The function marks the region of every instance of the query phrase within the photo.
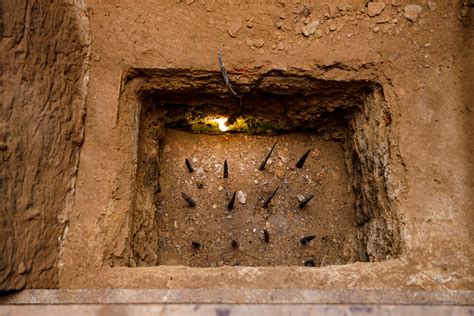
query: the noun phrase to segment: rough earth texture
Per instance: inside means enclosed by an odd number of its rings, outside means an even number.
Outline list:
[[[1,6],[3,29],[2,38],[4,62],[2,66],[2,99],[0,133],[0,289],[17,289],[25,287],[46,288],[58,287],[58,254],[67,220],[67,214],[72,207],[79,156],[79,148],[83,139],[85,104],[86,61],[88,38],[87,21],[84,17],[83,5],[72,1],[3,1]]]
[[[70,211],[66,241],[61,245],[59,287],[192,287],[313,288],[320,287],[448,289],[470,289],[474,287],[472,242],[474,173],[473,167],[474,143],[471,130],[473,125],[473,44],[472,7],[468,1],[384,1],[385,6],[369,13],[365,1],[323,1],[306,5],[286,1],[265,5],[232,2],[192,1],[170,3],[86,0],[91,27],[91,77],[88,93],[85,138],[82,147],[74,205]],[[387,236],[387,232],[400,230],[400,255],[393,260],[318,268],[294,267],[225,267],[209,269],[170,266],[156,267],[111,267],[110,254],[120,257],[126,249],[131,224],[129,214],[134,198],[131,186],[136,179],[138,126],[141,103],[132,97],[140,88],[124,90],[125,76],[131,68],[218,71],[217,48],[221,48],[230,74],[244,71],[264,73],[276,69],[299,75],[308,73],[323,80],[366,80],[379,83],[387,110],[373,109],[353,120],[368,120],[376,129],[353,131],[361,141],[367,135],[370,142],[353,143],[353,153],[364,152],[353,169],[374,183],[359,193],[357,215],[361,223],[375,215],[383,219],[387,209],[396,211],[396,226],[389,220],[369,220],[364,227],[373,236]],[[52,186],[54,170],[67,178],[68,159],[47,160],[64,165],[55,167],[22,163],[1,167],[8,179],[23,180],[13,172],[25,172],[29,170],[53,170],[35,189],[45,194],[40,197],[53,196],[55,208],[42,201],[40,212],[55,218],[62,211],[69,182],[56,194],[49,190],[40,191],[42,186]],[[26,235],[36,233],[39,225],[27,230],[18,221],[22,218],[16,209],[22,199],[9,192],[9,203],[2,225],[2,236],[11,236],[22,228]],[[23,111],[22,103],[30,106],[15,126],[27,141],[47,135],[57,124],[45,129],[43,133],[27,132],[42,112],[35,102],[20,103],[15,109]],[[50,260],[44,273],[33,274],[35,264],[21,266],[16,251],[10,250],[4,270],[13,275],[31,268],[29,287],[39,287],[46,283],[34,283],[48,273],[54,276],[55,260]],[[59,224],[50,245],[31,236],[29,245],[49,245],[47,255],[56,259],[61,228]],[[373,249],[375,254],[394,248],[389,242],[374,244],[376,239],[366,241],[365,249]],[[6,242],[30,255],[22,238]],[[1,153],[21,153],[6,142]],[[20,287],[27,283],[10,281],[2,287]],[[389,145],[383,152],[377,150],[378,139]],[[4,91],[20,91],[20,81]],[[34,63],[25,67],[36,75]],[[62,102],[61,111],[72,103]],[[132,100],[120,108],[123,99]],[[53,143],[68,146],[66,141]],[[44,52],[41,45],[35,53]],[[43,286],[55,286],[54,281]],[[37,92],[43,97],[49,93]],[[41,160],[30,158],[36,164]]]
[[[226,265],[257,266],[303,265],[306,260],[313,259],[317,265],[345,264],[350,260],[360,261],[358,257],[351,258],[351,252],[344,253],[346,246],[356,232],[354,205],[354,196],[350,187],[344,159],[344,150],[341,142],[325,141],[321,136],[303,133],[275,136],[262,136],[235,134],[225,135],[207,135],[193,134],[184,131],[168,130],[163,143],[160,158],[161,192],[157,194],[158,206],[149,208],[153,214],[154,234],[148,234],[151,239],[134,242],[134,265],[181,265],[201,267],[213,267]],[[258,170],[259,165],[275,141],[279,142],[264,171]],[[302,169],[295,168],[296,161],[307,147],[313,150]],[[195,207],[190,208],[180,195],[183,190],[197,202]],[[309,197],[312,193],[316,197],[300,210],[298,196]],[[262,199],[268,198],[277,186],[278,190],[267,209],[262,206]],[[304,246],[300,242],[301,237],[315,235],[315,239]],[[195,171],[189,173],[183,163],[188,156]],[[234,191],[242,193],[236,194],[234,207],[231,211],[227,207]],[[223,164],[225,158],[228,165],[228,178],[223,178]],[[192,241],[198,242],[200,247],[192,248]],[[264,229],[268,232],[268,238],[265,242]],[[237,245],[231,246],[232,240],[236,241]],[[142,210],[141,214],[147,214],[147,210]]]

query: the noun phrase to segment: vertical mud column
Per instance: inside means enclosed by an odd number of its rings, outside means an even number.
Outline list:
[[[161,190],[159,178],[160,176],[160,164],[159,160],[160,140],[163,136],[164,130],[149,103],[143,101],[140,113],[139,124],[138,149],[137,158],[138,163],[137,170],[137,175],[135,187],[135,194],[132,208],[130,221],[132,226],[130,231],[131,253],[128,263],[131,266],[143,266],[158,265],[158,260],[157,252],[158,244],[156,214],[156,204],[159,203],[156,197]]]
[[[354,190],[356,194],[356,214],[357,224],[360,228],[358,234],[358,238],[359,256],[365,261],[380,261],[388,259],[398,254],[400,249],[400,236],[396,211],[387,191],[390,174],[390,159],[394,149],[390,147],[390,132],[391,120],[388,105],[383,101],[382,87],[376,87],[371,96],[366,99],[365,104],[361,110],[355,113],[350,123],[348,139],[346,144],[348,169],[352,176]]]
[[[73,202],[76,174],[79,161],[79,149],[83,140],[86,86],[88,77],[87,69],[88,47],[89,43],[85,8],[75,1],[7,1],[2,2],[4,61],[2,68],[2,102],[0,130],[0,239],[0,290],[27,288],[53,288],[58,286],[57,260],[64,234],[67,228],[68,215]]]

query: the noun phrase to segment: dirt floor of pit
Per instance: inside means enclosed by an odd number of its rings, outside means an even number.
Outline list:
[[[305,133],[294,133],[276,136],[262,136],[239,134],[213,135],[196,134],[170,129],[162,144],[160,162],[161,168],[159,204],[156,214],[158,233],[158,263],[162,265],[184,265],[196,267],[211,267],[227,265],[262,266],[301,265],[312,258],[317,265],[345,264],[352,259],[345,246],[350,244],[349,239],[356,233],[354,205],[354,195],[350,186],[344,159],[343,143],[324,140],[321,136]],[[276,140],[277,144],[264,171],[258,170],[259,165]],[[312,150],[302,169],[295,168],[296,162],[307,149]],[[280,187],[268,208],[262,208],[263,202],[278,185]],[[180,193],[186,191],[196,202],[196,207],[189,207]],[[312,194],[316,195],[303,209],[299,209],[299,201]],[[229,212],[226,205],[236,190],[235,208]],[[315,239],[305,246],[300,243],[301,237],[315,235]],[[190,174],[184,164],[187,157],[195,171]],[[223,178],[223,165],[225,159],[228,164],[228,178]],[[269,233],[269,243],[265,242],[264,229]],[[198,248],[192,246],[193,241],[199,243]],[[232,240],[239,244],[232,246]]]

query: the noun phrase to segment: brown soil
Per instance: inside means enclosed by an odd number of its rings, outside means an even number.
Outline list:
[[[379,0],[386,5],[369,5],[367,0],[326,0],[310,3],[284,1],[262,4],[250,1],[154,1],[56,0],[51,2],[6,0],[2,7],[5,54],[2,119],[0,126],[0,193],[3,203],[0,207],[0,289],[71,287],[258,288],[375,288],[440,290],[473,288],[474,173],[473,108],[474,42],[472,1]],[[316,129],[309,144],[294,147],[291,137],[308,138],[302,134],[283,134],[267,171],[256,174],[270,186],[251,187],[256,173],[247,163],[242,179],[237,166],[246,159],[259,162],[275,136],[246,136],[253,141],[239,144],[235,148],[249,147],[256,157],[215,153],[214,165],[228,159],[231,174],[227,184],[209,164],[203,190],[185,183],[198,174],[186,174],[182,159],[188,155],[197,170],[204,161],[204,147],[179,150],[174,170],[165,160],[163,139],[173,149],[181,146],[171,138],[181,132],[170,130],[166,138],[152,139],[163,131],[151,129],[146,110],[152,98],[183,96],[192,108],[208,96],[216,110],[221,99],[228,110],[235,100],[224,85],[217,60],[217,51],[221,48],[231,83],[251,101],[262,106],[244,115],[277,118],[274,99],[264,95],[286,93],[294,113],[284,122],[288,127]],[[316,186],[305,186],[300,173],[281,166],[288,183],[269,209],[269,243],[262,243],[265,211],[256,208],[257,200],[269,193],[278,180],[273,178],[279,167],[278,148],[289,143],[292,163],[311,142],[315,146],[306,171]],[[208,211],[238,238],[240,249],[225,251],[230,238],[216,225],[202,225]],[[302,211],[281,207],[294,203],[298,188],[316,192],[316,198]],[[318,131],[320,119],[344,128],[345,143],[331,142],[326,131]],[[248,192],[247,204],[238,204],[231,214],[222,208],[233,189]],[[320,238],[327,235],[330,246],[324,267],[303,267],[301,261],[312,255],[320,265],[325,249]],[[168,232],[182,253],[165,252],[167,242],[158,248],[158,241]],[[177,206],[166,210],[170,219],[155,216],[157,198]],[[198,201],[197,207],[189,210],[178,195],[184,188]],[[299,248],[297,238],[313,231],[317,237],[307,248]],[[172,217],[182,210],[200,224],[178,217],[176,226],[186,232],[177,236]],[[221,139],[226,136],[184,134],[186,139],[211,139]],[[200,238],[201,249],[189,250],[189,240]],[[356,229],[354,242],[347,243],[346,230]],[[286,236],[276,224],[292,223]],[[337,186],[332,174],[336,165],[342,185]],[[244,138],[245,134],[230,135],[228,140]],[[336,210],[345,210],[345,216],[336,217]],[[349,112],[331,114],[336,107]],[[212,193],[209,199],[201,197],[209,189]],[[170,193],[168,182],[177,186]],[[373,89],[364,94],[366,85]],[[201,92],[202,99],[193,98]]]
[[[237,134],[211,136],[174,130],[169,130],[164,140],[162,149],[159,205],[156,218],[158,230],[158,265],[183,265],[203,267],[229,265],[263,266],[300,265],[312,257],[319,265],[323,259],[326,264],[344,264],[350,259],[349,254],[343,255],[344,245],[356,232],[355,214],[353,210],[354,199],[345,165],[343,143],[331,141],[326,141],[320,136],[303,133],[295,133],[278,136],[261,136]],[[227,205],[234,191],[242,191],[246,198],[240,202],[238,193],[234,210],[228,211]],[[264,171],[257,169],[275,141],[277,145]],[[302,169],[295,168],[295,163],[307,148],[312,150]],[[196,201],[197,207],[190,208],[180,195],[183,190]],[[280,188],[267,209],[262,207],[263,202],[278,185]],[[308,197],[315,193],[315,198],[300,210],[298,196]],[[304,246],[300,242],[301,237],[316,234],[316,239]],[[225,158],[228,164],[229,178],[223,178],[223,164]],[[189,159],[195,171],[190,174],[184,164],[185,158]],[[270,241],[265,243],[263,229],[269,232]],[[198,242],[200,246],[197,250],[191,246],[192,241]],[[232,248],[231,240],[238,241],[238,247]]]

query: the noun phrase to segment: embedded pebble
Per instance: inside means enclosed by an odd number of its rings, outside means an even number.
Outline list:
[[[385,6],[386,6],[384,2],[369,2],[368,4],[368,8],[367,15],[368,13],[369,17],[373,17],[379,15],[384,10]]]
[[[214,203],[212,206],[213,209],[216,209],[217,207],[216,203],[215,205]]]
[[[195,163],[199,160],[195,157],[193,157],[192,160],[193,163]]]
[[[283,163],[287,163],[290,159],[290,157],[289,152],[287,148],[283,149],[278,150],[278,156]]]
[[[224,188],[221,186],[219,186],[218,189],[218,191],[222,191]]]
[[[171,151],[171,149],[169,145],[165,145],[164,148],[164,152],[167,153]]]
[[[412,22],[416,22],[417,19],[422,10],[422,7],[418,5],[406,5],[404,8],[404,17],[408,20]]]
[[[435,11],[437,8],[437,3],[434,1],[429,0],[427,4],[428,8],[432,11]]]
[[[247,200],[247,194],[244,192],[240,190],[237,193],[237,197],[238,201],[242,204],[245,204]]]
[[[236,36],[237,38],[237,34],[241,28],[242,24],[242,18],[239,17],[239,18],[233,21],[228,23],[227,31],[230,36],[235,38]]]
[[[296,196],[298,197],[297,198],[299,202],[301,202],[306,198],[302,195],[300,194]]]
[[[253,42],[254,47],[258,48],[262,48],[265,44],[264,40],[261,38],[258,39]]]
[[[303,26],[301,30],[304,36],[308,37],[316,32],[317,28],[318,28],[320,23],[319,20],[316,20]]]

